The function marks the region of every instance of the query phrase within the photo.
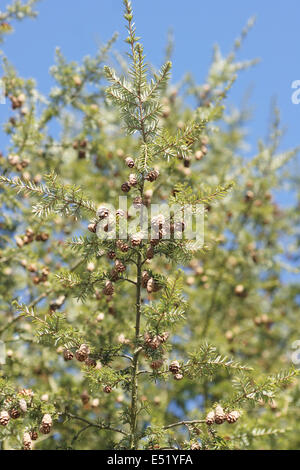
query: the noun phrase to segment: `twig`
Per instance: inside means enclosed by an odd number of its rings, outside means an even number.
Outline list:
[[[197,424],[202,424],[206,422],[205,420],[194,420],[192,421],[180,421],[166,426],[165,425],[163,429],[167,430],[168,429],[179,426],[187,426]]]

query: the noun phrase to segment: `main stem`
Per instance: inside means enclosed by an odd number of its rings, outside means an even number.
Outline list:
[[[137,449],[139,440],[137,432],[137,413],[138,391],[138,378],[137,378],[139,354],[142,348],[139,347],[140,326],[141,316],[141,295],[142,273],[142,258],[141,253],[138,249],[137,262],[136,298],[136,313],[135,336],[135,350],[133,358],[132,369],[131,396],[130,423],[130,449]],[[131,43],[131,49],[134,68],[137,76],[139,76],[141,70],[142,58],[141,49],[136,50],[134,44],[136,41],[133,30],[132,19],[129,19],[129,33],[132,40]],[[146,144],[147,138],[145,127],[142,98],[141,89],[141,83],[139,82],[137,91],[138,107],[140,126],[140,131],[143,143]],[[143,199],[144,184],[144,174],[140,188],[140,195]],[[131,8],[126,4],[127,13],[131,14]],[[137,62],[138,59],[139,65]]]
[[[138,342],[140,333],[141,307],[141,286],[142,266],[142,262],[141,255],[142,254],[138,253],[137,266],[137,272],[136,295],[136,313],[135,336],[135,342],[136,348],[134,354],[132,368],[132,380],[131,384],[132,388],[131,399],[130,428],[131,426],[130,443],[130,449],[137,449],[138,445],[137,426],[137,410],[138,388],[137,371],[138,373],[138,360],[140,349],[138,346]]]

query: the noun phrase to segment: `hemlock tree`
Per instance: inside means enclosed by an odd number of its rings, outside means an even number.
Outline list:
[[[281,208],[279,190],[299,189],[295,157],[298,149],[279,152],[281,129],[276,109],[267,142],[259,141],[257,154],[251,159],[242,156],[246,144],[245,125],[249,117],[246,110],[225,111],[225,98],[239,72],[254,63],[236,61],[236,54],[252,22],[236,41],[233,51],[225,58],[217,48],[204,86],[197,84],[187,75],[179,86],[169,84],[171,65],[167,48],[167,61],[158,72],[146,63],[143,48],[136,35],[130,2],[124,0],[127,29],[128,61],[119,56],[114,69],[104,65],[111,62],[109,53],[116,36],[93,57],[86,57],[81,65],[67,62],[59,49],[51,73],[57,84],[46,99],[37,90],[33,80],[21,78],[3,55],[5,91],[14,111],[3,129],[11,142],[1,158],[0,307],[1,362],[0,381],[0,438],[2,449],[277,449],[299,449],[299,386],[291,357],[299,323],[299,284],[286,271],[299,273],[299,203]],[[197,214],[201,203],[205,208],[205,244],[199,249],[195,240],[187,240],[185,224],[171,217],[170,234],[166,237],[163,214],[150,219],[149,239],[142,238],[132,212],[119,209],[119,195],[125,195],[138,213],[152,204],[191,205]],[[34,15],[34,0],[24,6],[17,0],[1,16],[1,37],[11,30],[13,20]],[[129,222],[129,239],[109,235]],[[53,121],[60,126],[60,134],[51,132]],[[193,96],[196,107],[186,104],[186,96]],[[114,228],[111,205],[118,209]]]

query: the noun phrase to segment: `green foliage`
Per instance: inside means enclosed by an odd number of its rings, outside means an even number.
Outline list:
[[[170,44],[165,64],[158,70],[148,64],[134,25],[131,3],[124,0],[128,53],[127,59],[117,55],[116,69],[107,66],[116,35],[93,56],[84,58],[81,64],[67,61],[59,48],[51,73],[57,83],[48,96],[41,96],[33,79],[24,80],[4,56],[3,61],[5,87],[13,108],[3,128],[10,141],[1,158],[0,191],[0,338],[6,349],[5,363],[0,365],[0,413],[18,409],[21,416],[0,427],[1,449],[21,449],[24,432],[38,431],[35,449],[221,449],[299,449],[299,382],[291,358],[299,328],[299,232],[300,212],[299,173],[295,159],[298,149],[281,150],[282,131],[278,109],[272,109],[273,118],[267,142],[260,141],[252,157],[245,155],[248,110],[227,111],[227,99],[238,72],[252,66],[255,61],[237,61],[236,54],[252,23],[252,19],[225,58],[217,46],[205,84],[198,84],[188,75],[177,85],[170,85]],[[121,186],[134,175],[136,183],[126,186],[129,204],[191,204],[196,214],[202,204],[205,216],[205,239],[203,247],[197,240],[176,237],[136,240],[130,232],[128,239],[101,239],[95,231],[111,217],[103,211],[109,203],[117,207]],[[0,39],[10,30],[12,20],[34,15],[34,0],[22,5],[17,0],[1,14]],[[297,195],[288,208],[280,203],[280,191],[287,189]],[[44,414],[50,414],[53,422],[48,435],[39,431]],[[122,222],[132,219],[119,211],[116,224],[117,234]],[[59,130],[54,137],[47,127],[55,123]],[[216,415],[222,408],[225,418],[217,423]],[[180,93],[181,85],[196,107]],[[123,163],[130,156],[130,169]]]

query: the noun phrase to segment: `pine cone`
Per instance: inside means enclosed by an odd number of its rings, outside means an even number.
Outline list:
[[[90,351],[89,347],[85,344],[82,344],[79,349],[75,352],[75,356],[78,361],[80,362],[84,362],[87,358],[90,352]]]
[[[147,250],[146,254],[146,258],[149,259],[153,259],[154,255],[154,250],[153,246],[150,246]]]
[[[154,292],[155,288],[155,282],[153,278],[150,278],[147,283],[147,292],[150,293]]]
[[[147,283],[147,292],[150,293],[159,291],[161,288],[161,286],[153,279],[155,278],[150,278],[148,282]]]
[[[247,295],[247,293],[244,286],[241,284],[236,286],[234,291],[237,296],[240,297],[246,297]]]
[[[77,361],[82,362],[84,362],[86,359],[86,354],[85,354],[78,349],[75,353],[75,358],[76,356]]]
[[[97,213],[97,217],[101,220],[108,217],[109,213],[109,210],[105,207],[102,206],[98,208]]]
[[[34,430],[32,430],[29,432],[31,440],[34,441],[38,439],[38,433]]]
[[[13,408],[9,410],[9,414],[12,419],[18,419],[20,417],[21,413],[19,409],[17,408]]]
[[[32,440],[30,434],[27,432],[25,432],[23,436],[23,449],[26,450],[31,450],[32,448]]]
[[[41,241],[44,242],[48,240],[49,238],[49,234],[45,232],[41,232],[43,233],[38,233],[35,238],[37,241]]]
[[[226,415],[223,409],[220,405],[217,405],[215,409],[215,423],[219,425],[225,422],[226,420]]]
[[[48,434],[51,432],[52,424],[53,424],[52,419],[50,414],[45,414],[43,417],[42,422],[40,428],[40,432],[43,434]]]
[[[156,370],[162,367],[163,363],[163,360],[157,360],[153,361],[150,365],[152,369]]]
[[[113,251],[109,251],[107,254],[107,257],[110,259],[114,259],[116,255],[117,254]]]
[[[97,224],[93,223],[92,223],[88,225],[88,230],[93,233],[96,233],[97,228]]]
[[[246,192],[245,199],[246,202],[252,201],[254,199],[254,195],[253,191],[250,191],[250,190]]]
[[[146,180],[150,181],[151,182],[155,181],[158,178],[159,174],[158,170],[153,170],[149,172],[146,176]]]
[[[134,198],[133,205],[136,209],[138,209],[142,206],[143,202],[142,198],[139,196],[138,196]]]
[[[134,161],[131,157],[127,157],[125,160],[126,165],[130,168],[133,168],[135,166],[135,162]]]
[[[201,450],[201,447],[199,443],[192,443],[191,447],[189,448],[192,450]]]
[[[19,404],[20,410],[24,413],[26,413],[27,409],[27,404],[25,399],[21,399],[19,400]]]
[[[115,262],[115,266],[116,270],[120,273],[124,272],[126,270],[126,266],[119,260],[117,259]]]
[[[135,187],[137,184],[137,178],[136,174],[130,174],[128,180],[129,184],[133,187]]]
[[[175,374],[173,378],[175,379],[173,380],[179,381],[183,379],[183,374],[179,373],[178,373],[176,374]]]
[[[112,392],[112,387],[108,385],[106,385],[103,389],[104,392],[108,394]]]
[[[122,240],[118,240],[116,243],[118,249],[123,252],[127,252],[129,249],[129,247],[127,243],[126,243]]]
[[[161,339],[159,336],[155,336],[153,337],[147,333],[146,333],[144,337],[145,341],[145,345],[151,349],[154,350],[158,349],[161,343]]]
[[[34,396],[34,392],[30,389],[21,389],[19,392],[20,395],[25,396],[32,398]]]
[[[150,276],[147,271],[143,271],[142,274],[142,287],[145,288],[147,287],[147,284],[150,278]]]
[[[226,415],[226,419],[228,423],[232,424],[236,422],[239,418],[240,416],[240,412],[238,411],[233,411],[231,412]]]
[[[134,247],[139,246],[141,244],[142,240],[142,239],[141,235],[133,235],[131,238],[131,245]]]
[[[178,361],[176,359],[174,362],[173,360],[169,366],[169,371],[173,374],[177,374],[180,370],[180,365]]]
[[[206,424],[210,426],[214,424],[215,420],[215,412],[213,411],[211,411],[207,414],[206,419]]]
[[[90,397],[87,391],[85,391],[87,390],[83,391],[80,397],[83,404],[85,405],[89,402],[90,398]]]
[[[163,343],[167,341],[169,337],[169,333],[168,332],[164,332],[158,336],[161,342]]]
[[[7,411],[1,411],[0,414],[0,425],[3,426],[7,426],[8,422],[9,424],[10,417]]]
[[[95,360],[91,358],[88,357],[85,361],[84,361],[87,366],[92,367],[96,367],[97,364]]]
[[[114,268],[114,270],[113,268],[110,274],[110,279],[112,282],[116,282],[119,278],[119,271],[118,273],[117,269]],[[111,295],[110,293],[109,295]]]
[[[65,361],[69,361],[73,359],[74,355],[73,354],[70,350],[66,349],[65,349],[63,353],[63,357]]]
[[[121,185],[121,190],[126,193],[127,192],[129,192],[131,188],[130,184],[128,183],[130,182],[126,182]]]
[[[114,292],[114,287],[111,281],[107,280],[105,284],[105,286],[103,290],[103,293],[108,296],[112,295]]]

